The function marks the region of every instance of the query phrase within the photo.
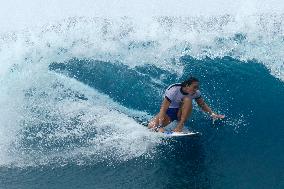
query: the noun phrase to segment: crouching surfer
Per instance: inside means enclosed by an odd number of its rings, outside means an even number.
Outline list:
[[[163,101],[159,113],[149,122],[148,127],[150,129],[161,132],[165,132],[163,128],[175,120],[179,121],[173,132],[181,132],[188,117],[190,117],[192,110],[192,100],[194,99],[204,112],[206,112],[214,119],[212,120],[219,119],[223,119],[225,116],[213,112],[209,106],[204,101],[199,90],[199,80],[191,76],[189,79],[181,83],[171,85],[166,89]]]

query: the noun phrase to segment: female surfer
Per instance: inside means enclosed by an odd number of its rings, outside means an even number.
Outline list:
[[[220,115],[216,113],[214,113],[211,109],[204,101],[199,90],[199,80],[191,76],[189,79],[181,83],[171,85],[166,89],[163,101],[159,113],[149,122],[148,127],[150,129],[161,132],[164,132],[164,127],[173,121],[177,119],[178,123],[176,127],[173,131],[176,132],[181,132],[187,119],[191,115],[192,109],[192,100],[194,99],[204,112],[206,112],[214,119],[221,119],[225,117],[224,115]]]

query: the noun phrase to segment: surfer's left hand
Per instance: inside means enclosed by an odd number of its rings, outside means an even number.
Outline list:
[[[225,115],[217,114],[213,112],[211,115],[211,118],[212,116],[213,120],[220,119],[224,119],[225,117]]]

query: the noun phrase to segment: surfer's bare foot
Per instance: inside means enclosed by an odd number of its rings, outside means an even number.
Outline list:
[[[158,132],[165,132],[165,129],[164,128],[160,128],[159,127]]]
[[[182,128],[176,127],[178,128],[176,128],[173,130],[171,131],[176,132],[182,132]]]

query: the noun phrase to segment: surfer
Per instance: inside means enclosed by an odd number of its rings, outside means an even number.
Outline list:
[[[225,117],[224,115],[221,115],[214,112],[211,109],[204,101],[199,90],[199,80],[194,77],[190,77],[189,79],[181,83],[171,85],[166,89],[163,101],[161,106],[160,111],[148,124],[148,128],[157,131],[162,132],[166,131],[163,128],[175,120],[179,121],[177,125],[173,132],[181,132],[187,119],[191,115],[192,109],[192,100],[194,99],[202,110],[210,115],[213,119],[213,120],[217,119],[221,119]]]

